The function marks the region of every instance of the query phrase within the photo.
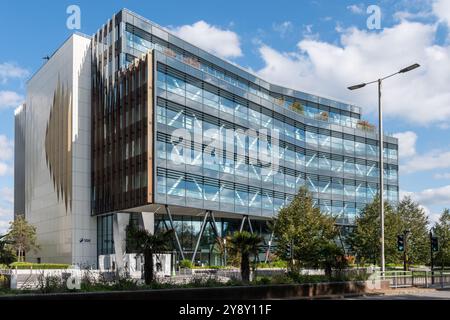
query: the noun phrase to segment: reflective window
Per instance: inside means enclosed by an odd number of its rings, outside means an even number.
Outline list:
[[[188,83],[186,83],[186,97],[191,100],[196,101],[200,103],[202,102],[202,89],[198,87]]]
[[[320,170],[324,170],[328,171],[331,170],[331,163],[330,159],[328,159],[325,155],[321,155],[319,159],[319,168]]]
[[[308,131],[306,131],[306,143],[311,144],[317,144],[318,140],[318,135],[315,133]]]
[[[234,104],[231,100],[221,97],[220,100],[220,110],[224,112],[228,113],[232,115],[234,114],[235,105]]]
[[[317,169],[318,167],[318,162],[317,153],[312,153],[314,154],[307,154],[305,158],[306,163],[306,167]]]
[[[167,91],[175,93],[179,95],[184,96],[185,94],[185,82],[182,80],[169,75],[166,75],[166,77]]]
[[[208,91],[204,90],[203,95],[203,102],[204,104],[213,108],[218,109],[219,100],[219,96],[216,95]]]
[[[186,197],[203,200],[203,186],[201,182],[198,182],[194,177],[193,179],[186,181]]]
[[[213,185],[205,184],[204,187],[204,196],[205,200],[217,202],[219,201],[219,188],[217,185]]]
[[[331,145],[331,137],[326,135],[320,134],[319,135],[319,146],[323,148],[329,148]]]

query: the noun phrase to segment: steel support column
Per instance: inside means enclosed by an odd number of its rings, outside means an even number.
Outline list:
[[[217,238],[220,238],[220,234],[217,228],[217,226],[214,215],[212,211],[210,211],[210,217],[209,221]]]
[[[247,216],[247,220],[249,225],[251,235],[252,234],[254,233],[251,221],[249,217],[250,216]]]
[[[247,216],[244,215],[241,221],[240,230],[238,231],[242,232],[243,230],[244,224],[247,217]]]
[[[268,260],[271,248],[273,238],[274,234],[273,232],[272,232],[269,240],[267,254],[266,252],[265,263],[269,262],[268,261]]]
[[[171,227],[174,233],[175,238],[178,249],[180,252],[182,260],[186,259],[185,258],[183,250],[180,242],[178,236],[177,232],[174,226],[172,216],[169,209],[168,205],[165,205],[166,212],[169,218],[170,223],[170,227]]]
[[[195,248],[191,259],[191,262],[194,263],[194,260],[200,243],[203,232],[205,228],[206,222],[209,215],[209,210],[205,211],[205,216],[202,223],[199,234],[197,240]]]

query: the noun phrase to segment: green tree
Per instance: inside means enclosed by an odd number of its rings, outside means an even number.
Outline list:
[[[135,252],[144,256],[144,280],[147,285],[151,284],[154,280],[154,268],[153,255],[170,249],[173,230],[170,230],[153,234],[143,229],[139,229],[131,225],[127,226],[127,246],[130,250]]]
[[[39,246],[36,239],[36,227],[28,223],[23,217],[19,216],[14,221],[10,222],[10,227],[6,239],[11,243],[11,247],[17,252],[18,261],[20,262],[24,261],[25,255],[28,252],[32,250],[35,251],[39,250]]]
[[[381,258],[381,220],[379,210],[379,198],[377,195],[371,203],[367,204],[355,221],[355,226],[349,235],[347,241],[351,249],[360,263],[371,263],[376,264],[380,262]],[[388,202],[384,202],[385,222],[385,253],[386,263],[401,263],[401,256],[397,249],[396,241],[401,229],[399,215],[394,212],[394,210]]]
[[[314,205],[312,197],[306,187],[302,187],[292,201],[289,206],[283,208],[273,220],[271,225],[277,244],[277,255],[285,260],[289,261],[289,269],[296,272],[301,267],[324,268],[329,276],[331,273],[331,269],[339,264],[337,262],[343,260],[344,253],[341,246],[337,245],[336,240],[338,237],[338,228],[335,224],[335,218],[321,212],[319,208]],[[291,248],[291,256],[287,255],[288,248]]]
[[[435,254],[435,258],[436,264],[441,264],[442,270],[446,266],[450,265],[450,209],[445,209],[442,213],[438,221],[435,225],[434,229],[435,233],[434,236],[438,237],[439,251]]]
[[[230,252],[240,255],[240,267],[241,277],[244,282],[250,282],[250,258],[253,254],[254,257],[258,252],[259,246],[262,240],[261,237],[256,234],[253,234],[247,231],[236,231],[233,235],[229,240],[230,246]]]
[[[416,264],[426,264],[430,258],[428,224],[428,218],[424,211],[417,202],[415,202],[409,197],[404,197],[398,205],[397,214],[399,215],[400,225],[400,233],[406,230],[410,231],[407,237],[407,265]]]

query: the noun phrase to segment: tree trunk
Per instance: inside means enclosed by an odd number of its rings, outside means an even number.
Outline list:
[[[153,281],[154,276],[153,271],[154,271],[153,266],[153,252],[150,250],[145,250],[144,253],[144,277],[145,283],[146,285],[150,285]]]
[[[242,253],[241,258],[241,275],[242,281],[248,283],[250,280],[250,270],[249,255],[245,253]]]
[[[332,274],[332,268],[330,263],[326,263],[325,266],[325,274],[328,279],[331,280]]]

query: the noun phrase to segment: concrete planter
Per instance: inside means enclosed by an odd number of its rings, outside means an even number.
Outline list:
[[[0,296],[0,300],[85,300],[89,299],[108,300],[230,300],[275,299],[306,298],[336,295],[359,294],[366,292],[366,282],[336,282],[334,283],[296,284],[288,285],[272,285],[250,286],[228,287],[204,288],[151,290],[126,291],[104,292],[80,293],[46,294],[35,294],[11,296]]]

